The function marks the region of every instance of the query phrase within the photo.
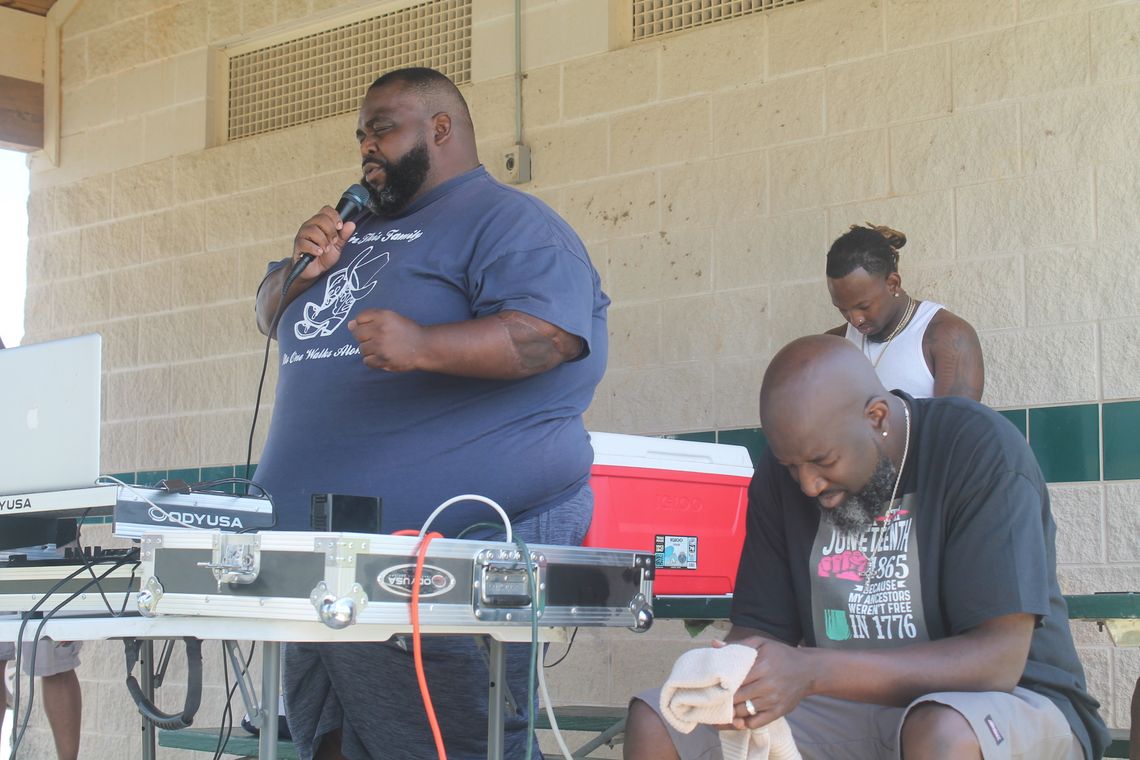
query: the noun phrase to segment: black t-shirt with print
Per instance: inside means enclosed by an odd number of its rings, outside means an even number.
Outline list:
[[[961,634],[985,621],[1008,614],[1029,613],[1039,617],[1020,685],[1048,697],[1062,710],[1089,757],[1100,757],[1109,735],[1097,711],[1099,704],[1087,693],[1084,675],[1070,634],[1067,611],[1055,573],[1055,528],[1044,478],[1023,436],[1011,423],[983,405],[964,398],[916,399],[896,391],[910,406],[912,417],[910,450],[900,486],[899,516],[880,537],[878,525],[859,540],[842,543],[820,519],[819,502],[803,494],[786,469],[766,450],[750,485],[747,528],[731,614],[733,624],[761,630],[787,643],[843,649],[885,648]],[[862,579],[875,540],[880,543],[869,582]]]

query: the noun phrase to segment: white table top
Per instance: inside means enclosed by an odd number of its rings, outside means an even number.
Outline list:
[[[85,641],[118,638],[147,638],[166,639],[190,636],[206,640],[242,640],[292,642],[345,642],[384,641],[395,635],[412,633],[409,625],[354,624],[339,630],[332,629],[318,621],[279,620],[259,618],[224,618],[200,616],[162,615],[151,618],[134,615],[115,617],[104,615],[57,615],[46,623],[41,634],[58,641]],[[501,641],[528,642],[531,638],[530,625],[508,626],[487,625],[483,626],[423,626],[422,634],[473,635],[489,635]],[[19,634],[20,618],[15,615],[0,615],[0,641],[15,641]],[[539,626],[539,640],[545,642],[563,642],[567,640],[566,629]],[[26,624],[23,637],[25,641],[34,640],[40,620],[32,619]]]

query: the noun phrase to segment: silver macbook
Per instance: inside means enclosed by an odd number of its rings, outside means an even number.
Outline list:
[[[101,335],[93,334],[0,350],[0,495],[23,494],[93,486],[100,473],[100,401]]]

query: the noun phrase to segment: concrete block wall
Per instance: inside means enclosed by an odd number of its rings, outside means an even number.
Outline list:
[[[840,324],[822,281],[825,248],[847,225],[867,219],[902,229],[911,237],[900,264],[905,285],[918,296],[938,299],[977,327],[988,359],[986,401],[998,408],[1140,399],[1140,269],[1134,262],[1140,239],[1140,141],[1134,126],[1140,111],[1140,3],[1103,0],[816,0],[631,45],[621,38],[623,3],[604,0],[528,4],[524,27],[524,128],[534,156],[532,191],[560,211],[584,237],[611,297],[611,364],[587,418],[591,429],[652,435],[756,427],[759,380],[772,352],[791,338]],[[62,149],[60,166],[33,160],[26,343],[98,329],[105,337],[104,469],[107,473],[243,463],[264,341],[252,325],[253,296],[267,261],[287,255],[298,224],[359,176],[352,114],[228,144],[213,144],[211,49],[367,5],[336,0],[201,0],[129,2],[83,0],[62,26]],[[1140,491],[1129,481],[1054,485],[1066,592],[1140,587],[1134,528]],[[660,680],[689,639],[676,623],[648,634],[582,632],[568,661],[550,673],[555,701],[623,704],[634,689]],[[514,141],[510,2],[473,0],[473,83],[466,86],[485,163],[498,174],[498,155]],[[1140,657],[1112,647],[1092,626],[1074,625],[1094,691],[1113,725],[1127,725],[1127,696],[1140,671]],[[263,436],[275,378],[272,358],[259,428]]]

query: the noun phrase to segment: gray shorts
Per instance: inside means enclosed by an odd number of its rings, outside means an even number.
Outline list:
[[[23,643],[21,655],[21,668],[28,676],[48,677],[73,670],[80,665],[78,654],[82,647],[81,642],[55,642],[44,637],[33,649],[32,643]],[[63,548],[77,546],[77,541],[57,548],[54,544],[8,549],[4,551],[0,555],[22,554],[31,559],[55,559],[63,556]],[[10,642],[2,642],[0,646],[0,660],[5,662],[14,661],[16,657],[15,645]],[[33,670],[33,656],[35,661]]]
[[[32,643],[26,642],[21,646],[21,669],[28,676],[48,677],[73,670],[81,664],[78,656],[82,646],[81,642],[55,642],[47,638],[39,640],[33,656]],[[0,661],[14,661],[16,656],[14,644],[9,642],[0,643]],[[34,655],[34,668],[32,661]]]
[[[285,647],[285,700],[289,729],[301,759],[310,759],[325,734],[341,729],[341,752],[351,760],[420,760],[437,755],[414,670],[411,637],[400,637],[389,642],[336,644],[290,644]],[[448,757],[452,760],[485,760],[487,753],[488,668],[477,637],[434,636],[421,639],[425,674]],[[529,544],[579,545],[588,530],[593,510],[593,493],[587,486],[565,502],[537,516],[514,525],[513,532]],[[529,644],[505,645],[507,685],[519,706],[519,712],[505,711],[504,760],[523,759],[527,741],[527,684],[531,649]],[[528,700],[537,705],[535,694]]]
[[[1083,750],[1060,709],[1045,697],[1018,686],[1013,692],[941,692],[923,696],[902,709],[816,696],[805,699],[787,717],[803,760],[896,760],[900,759],[899,736],[903,721],[910,709],[922,703],[935,702],[954,708],[967,719],[979,740],[985,760],[1084,760]],[[699,726],[691,734],[681,734],[665,723],[682,760],[722,760],[719,733],[711,726]],[[659,688],[637,695],[659,714]]]

